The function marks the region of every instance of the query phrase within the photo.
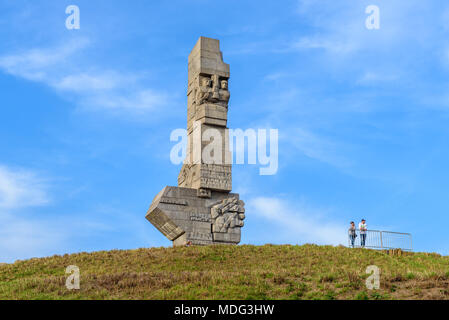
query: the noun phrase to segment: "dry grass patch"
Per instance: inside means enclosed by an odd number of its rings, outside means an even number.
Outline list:
[[[0,266],[0,299],[449,299],[449,258],[433,254],[417,253],[397,256],[377,251],[339,247],[308,245],[300,246],[284,245],[246,246],[223,246],[176,248],[157,248],[86,253],[28,260]],[[81,274],[81,290],[71,292],[65,288],[66,275],[65,268],[70,265],[79,266]],[[381,271],[381,289],[372,291],[366,289],[365,281],[368,276],[365,272],[368,265],[377,265]]]

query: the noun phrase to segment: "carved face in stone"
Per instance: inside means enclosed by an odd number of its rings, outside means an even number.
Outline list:
[[[202,81],[202,86],[209,87],[211,87],[211,82],[213,81],[209,78],[203,78]]]
[[[222,80],[221,83],[221,88],[224,90],[228,90],[228,81],[226,80]]]

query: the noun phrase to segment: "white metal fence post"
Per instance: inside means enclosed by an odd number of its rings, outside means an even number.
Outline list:
[[[383,242],[382,235],[382,231],[380,231],[380,237],[381,251],[383,248]]]

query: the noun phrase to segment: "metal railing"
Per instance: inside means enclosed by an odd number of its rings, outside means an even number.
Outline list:
[[[374,249],[386,250],[391,249],[400,249],[404,251],[413,251],[413,246],[412,235],[409,233],[403,233],[386,231],[370,230],[366,231],[365,241],[364,246],[362,242],[364,237],[357,229],[356,236],[354,242],[354,246],[352,246],[351,236],[348,233],[348,247],[363,247]]]

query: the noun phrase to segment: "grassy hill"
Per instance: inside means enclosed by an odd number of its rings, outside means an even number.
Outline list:
[[[385,253],[371,250],[312,245],[296,246],[284,245],[246,246],[222,246],[175,248],[159,248],[75,254],[23,261],[0,266],[0,299],[449,299],[449,258],[433,254],[417,253],[404,256],[391,256]],[[77,291],[68,291],[65,286],[66,277],[65,268],[73,264],[80,268],[81,280],[81,289]],[[368,265],[377,265],[381,270],[381,286],[379,290],[368,290],[365,285],[366,269]]]

